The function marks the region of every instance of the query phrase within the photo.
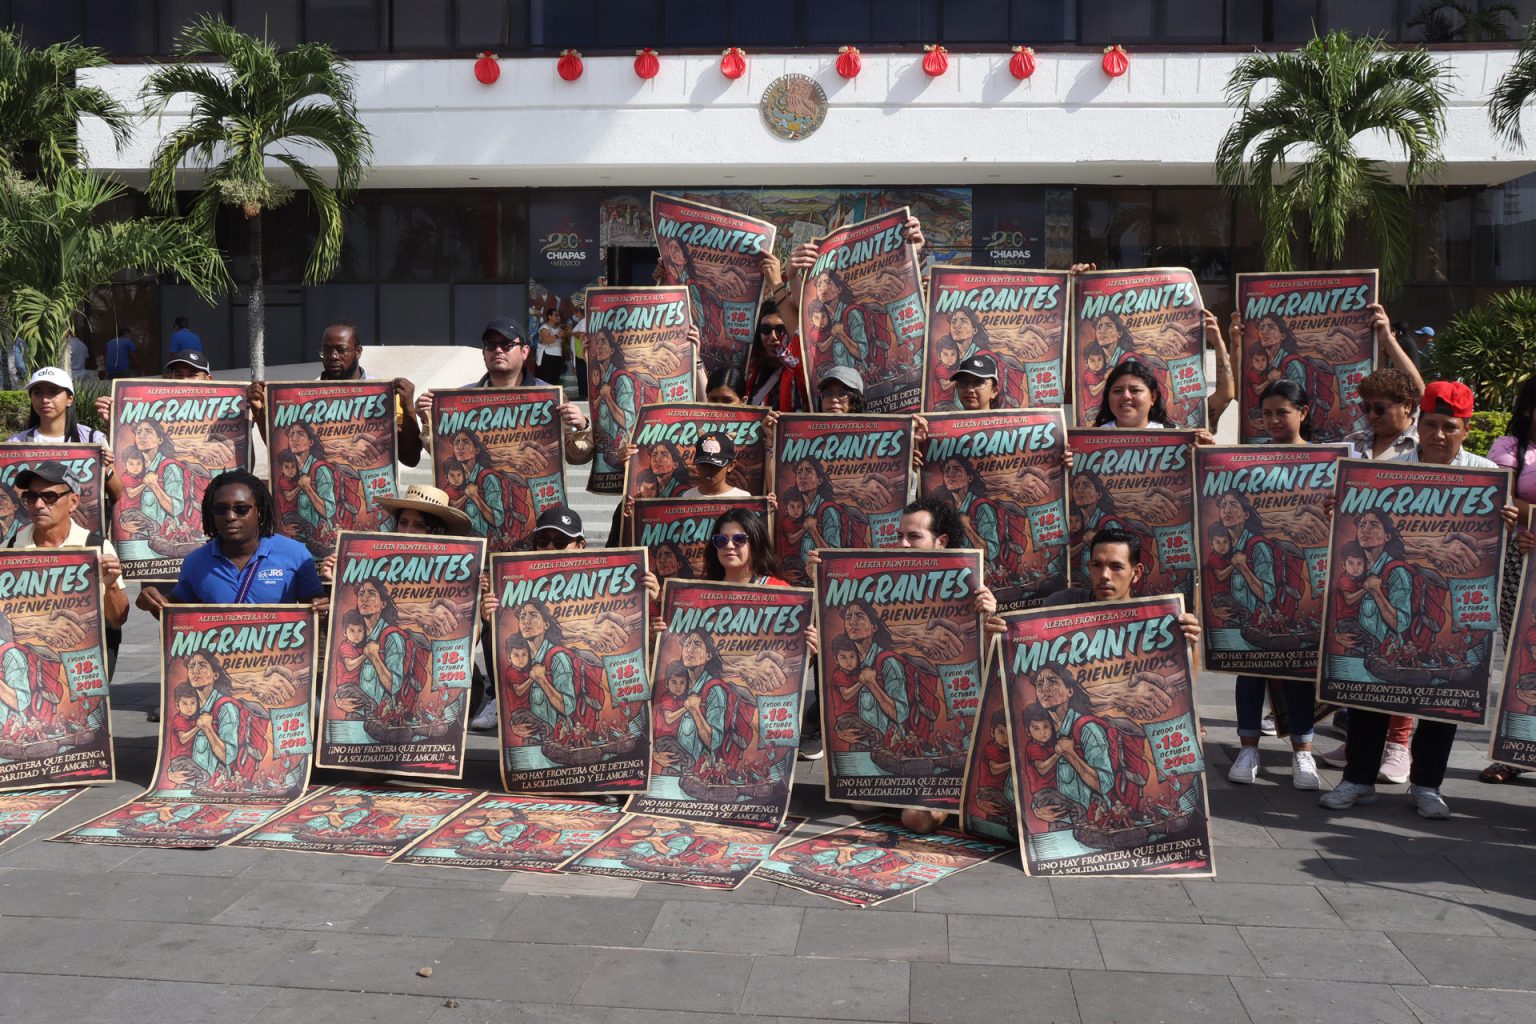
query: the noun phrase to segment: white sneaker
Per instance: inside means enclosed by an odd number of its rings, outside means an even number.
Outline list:
[[[1321,788],[1315,760],[1313,754],[1309,751],[1295,751],[1292,758],[1293,772],[1293,788],[1300,790],[1317,790]]]
[[[1409,786],[1408,798],[1415,806],[1419,815],[1427,819],[1442,820],[1451,818],[1451,813],[1447,804],[1436,788]]]
[[[1277,730],[1274,712],[1270,711],[1265,713],[1261,721],[1261,733],[1266,736],[1277,736]]]
[[[1401,784],[1408,781],[1411,769],[1411,757],[1409,747],[1390,742],[1385,745],[1382,761],[1378,773],[1378,781],[1395,784]]]
[[[498,708],[496,699],[492,699],[485,702],[471,720],[468,727],[471,731],[482,732],[496,731],[498,724]]]
[[[1237,757],[1227,775],[1228,781],[1238,784],[1251,784],[1255,782],[1260,760],[1258,748],[1254,746],[1242,746]]]
[[[1341,769],[1347,766],[1346,744],[1341,744],[1335,748],[1322,754],[1320,758],[1327,765]]]
[[[1342,780],[1335,788],[1320,798],[1319,805],[1325,808],[1335,810],[1346,810],[1356,806],[1368,806],[1376,803],[1377,797],[1374,786],[1357,784]]]

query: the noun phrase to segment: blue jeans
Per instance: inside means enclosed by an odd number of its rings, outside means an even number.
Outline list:
[[[1311,681],[1283,680],[1284,697],[1291,728],[1291,742],[1295,744],[1312,742],[1315,698],[1315,686]],[[1268,682],[1264,677],[1238,676],[1236,682],[1235,699],[1239,737],[1259,737],[1262,733],[1263,705]]]

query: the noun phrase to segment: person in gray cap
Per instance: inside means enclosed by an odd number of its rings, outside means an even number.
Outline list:
[[[988,411],[994,409],[1000,392],[997,366],[993,357],[984,353],[978,353],[958,363],[951,375],[956,399],[960,407],[967,411]]]
[[[863,412],[864,381],[856,369],[844,366],[833,366],[820,375],[817,382],[817,410],[824,413],[846,414]]]

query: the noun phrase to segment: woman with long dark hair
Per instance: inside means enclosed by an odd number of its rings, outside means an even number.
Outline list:
[[[774,586],[789,586],[781,577],[778,560],[769,540],[767,526],[761,515],[747,509],[732,509],[720,515],[714,522],[710,542],[704,548],[704,578],[738,584],[764,584]]]
[[[1152,369],[1137,359],[1127,359],[1117,365],[1108,375],[1099,409],[1094,422],[1095,426],[1110,426],[1122,429],[1161,429],[1168,426],[1165,399],[1161,385]]]
[[[996,507],[990,499],[987,484],[981,473],[967,456],[956,454],[942,462],[942,484],[927,496],[952,503],[959,514],[965,517],[965,532],[968,543],[986,551],[985,564],[990,567],[999,565],[1002,554],[1001,526]]]
[[[466,473],[464,498],[461,507],[470,520],[476,535],[495,539],[508,529],[511,496],[503,476],[494,469],[495,461],[479,433],[473,429],[463,428],[453,433],[450,440],[454,457],[463,467]]]
[[[607,473],[622,472],[627,454],[630,434],[636,423],[640,395],[633,376],[628,372],[624,353],[610,329],[604,328],[590,334],[586,345],[589,364],[589,386],[596,438],[607,440],[607,446],[599,445],[595,455],[594,472]]]
[[[805,498],[804,521],[805,533],[801,545],[802,564],[809,564],[810,553],[817,548],[835,548],[844,546],[843,513],[836,503],[834,489],[825,468],[817,457],[807,456],[795,464],[794,469],[796,487]]]
[[[869,339],[863,311],[859,307],[856,295],[836,270],[826,269],[811,280],[817,298],[811,313],[826,315],[825,340],[826,356],[837,365],[859,368],[869,364],[871,355]]]
[[[404,706],[410,704],[409,691],[420,686],[422,681],[406,679],[407,639],[399,623],[399,614],[387,584],[370,579],[359,583],[354,590],[356,609],[365,621],[365,657],[359,671],[359,686],[370,707],[376,707],[386,702]]]
[[[552,732],[561,720],[570,723],[575,719],[578,709],[575,656],[566,645],[559,621],[543,601],[535,598],[526,601],[517,608],[518,627],[531,655],[531,664],[543,670],[532,674],[536,685],[529,690],[529,709]]]

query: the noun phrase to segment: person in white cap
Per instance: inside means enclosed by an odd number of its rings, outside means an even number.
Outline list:
[[[31,407],[27,428],[7,438],[8,442],[47,444],[79,443],[96,444],[102,446],[106,489],[113,499],[121,498],[121,483],[112,472],[112,452],[105,434],[77,421],[75,410],[74,381],[68,372],[58,367],[42,367],[32,375],[27,386]]]

